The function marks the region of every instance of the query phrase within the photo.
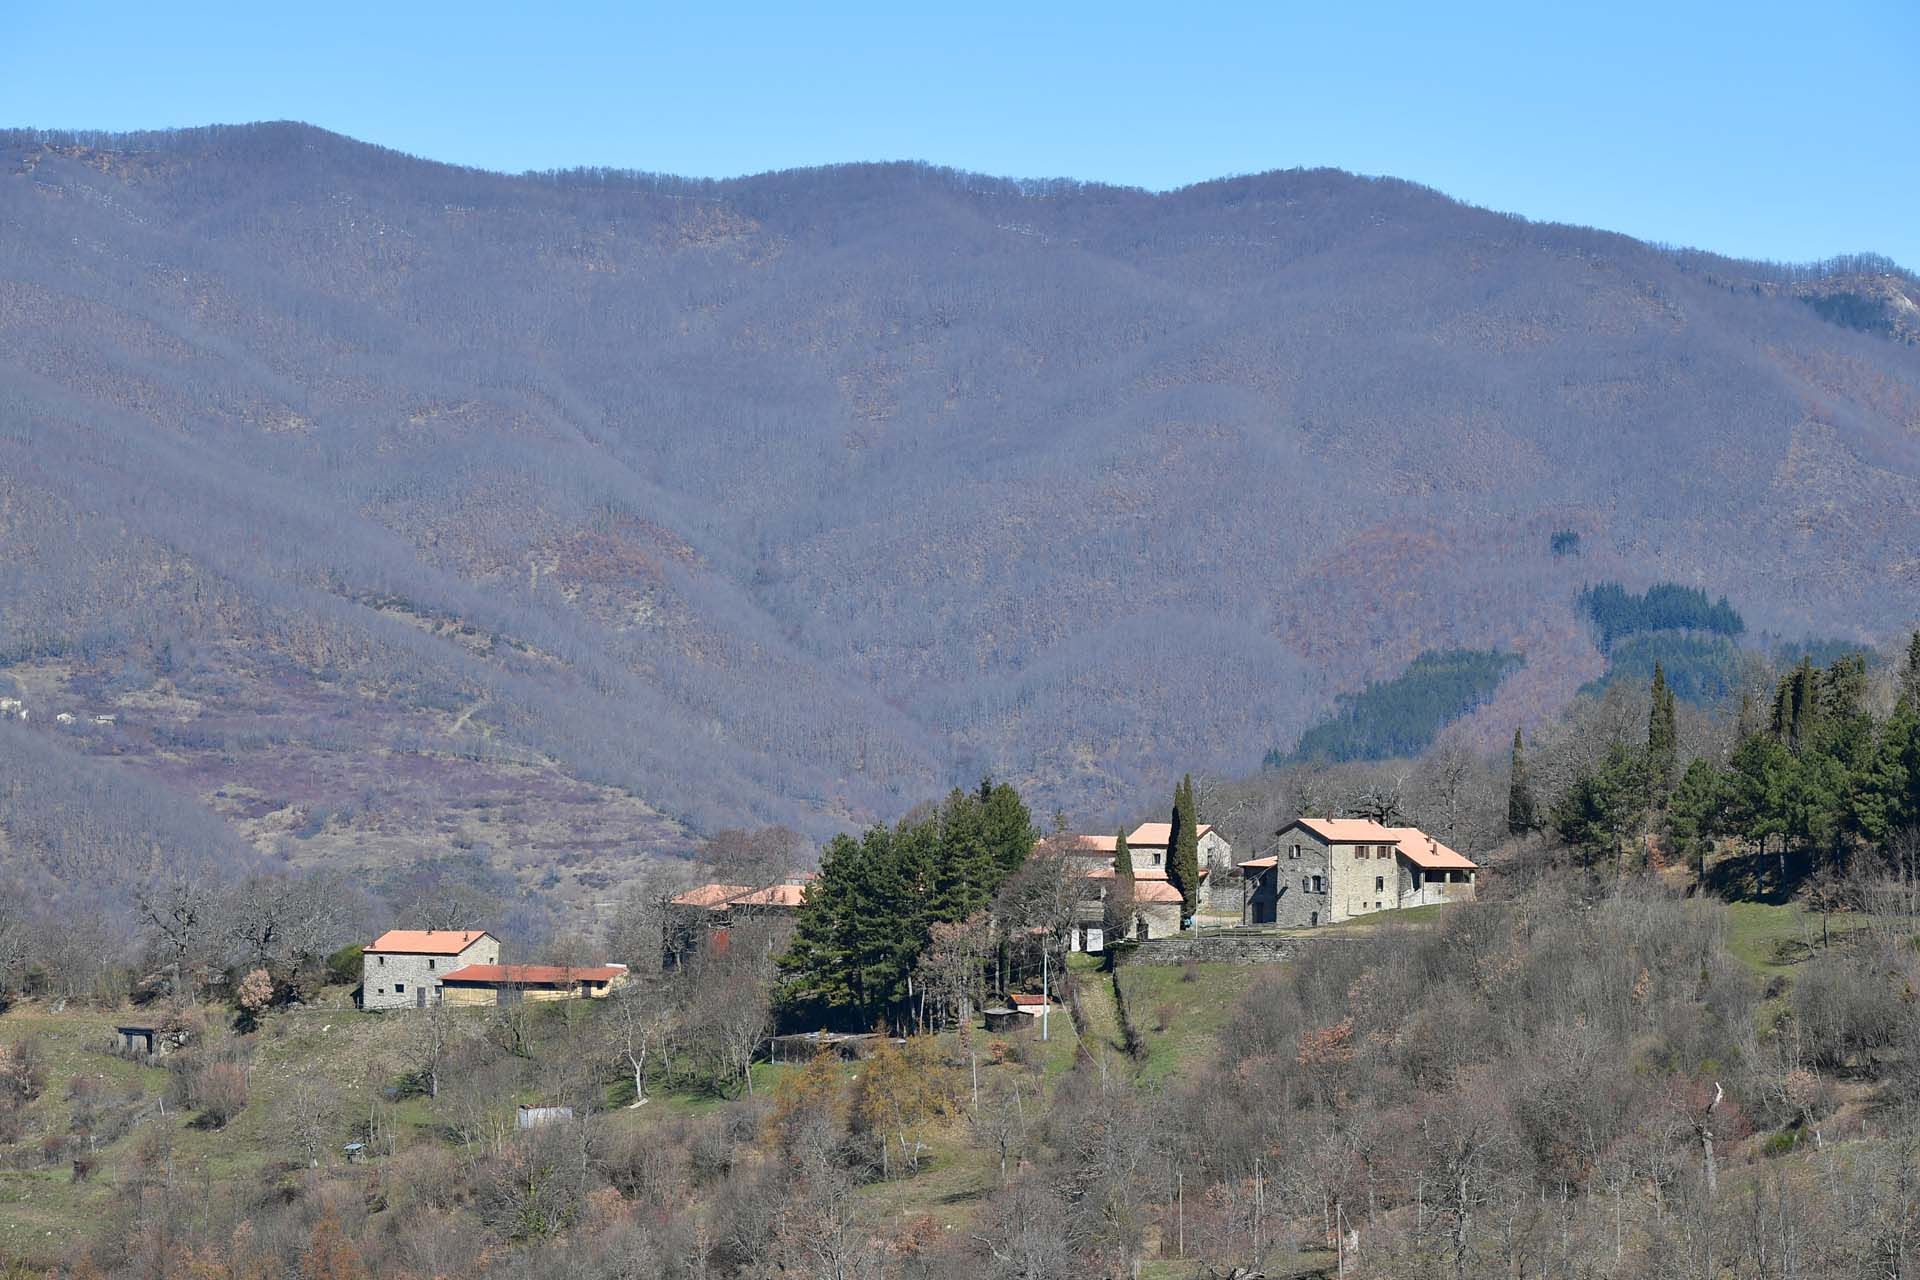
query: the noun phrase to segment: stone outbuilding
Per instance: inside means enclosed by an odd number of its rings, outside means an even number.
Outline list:
[[[603,999],[627,980],[628,973],[625,965],[571,966],[486,963],[470,965],[447,973],[440,979],[441,999],[449,1006],[486,1006],[580,999]]]
[[[498,964],[501,944],[494,936],[484,930],[388,930],[363,951],[361,1007],[368,1009],[423,1008],[439,999],[441,980],[452,971],[475,964]]]
[[[1415,827],[1387,827],[1370,819],[1302,817],[1279,831],[1275,853],[1241,863],[1242,923],[1305,927],[1336,923],[1380,911],[1469,900],[1475,896],[1478,865]]]

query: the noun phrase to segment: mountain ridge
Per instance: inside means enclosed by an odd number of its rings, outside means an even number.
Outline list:
[[[279,690],[322,681],[345,748],[379,742],[374,762],[422,759],[381,736],[380,717],[423,725],[415,751],[509,755],[643,800],[694,830],[782,820],[815,834],[881,817],[988,771],[1088,820],[1130,814],[1176,770],[1246,770],[1347,693],[1437,648],[1515,648],[1529,665],[1472,720],[1489,745],[1592,679],[1601,665],[1573,601],[1586,581],[1678,582],[1729,595],[1766,631],[1889,637],[1914,619],[1920,551],[1904,514],[1920,499],[1920,356],[1790,297],[1795,273],[1477,209],[1415,184],[1321,170],[1273,172],[1157,193],[1060,181],[1016,182],[899,163],[701,181],[589,172],[511,176],[438,164],[302,126],[227,126],[102,147],[20,131],[0,134],[0,370],[2,667],[59,661],[81,686],[206,685],[197,716],[250,705],[267,722]],[[444,795],[401,803],[396,847],[446,848]],[[143,738],[124,753],[149,771],[166,750]],[[1581,533],[1581,558],[1549,554],[1559,529]],[[188,657],[161,673],[160,636]]]

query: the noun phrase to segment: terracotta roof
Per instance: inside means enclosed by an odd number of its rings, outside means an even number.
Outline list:
[[[1134,896],[1135,902],[1164,903],[1177,903],[1185,901],[1181,891],[1176,887],[1165,881],[1148,880],[1136,882]]]
[[[524,985],[566,985],[578,982],[605,983],[621,976],[625,971],[622,966],[606,965],[583,967],[508,964],[504,965],[470,965],[441,976],[441,983],[462,983]]]
[[[1134,873],[1136,881],[1164,881],[1169,879],[1167,868],[1163,866],[1152,866],[1142,867],[1136,866]],[[1200,877],[1203,881],[1208,877],[1210,870],[1209,866],[1203,865],[1199,868]]]
[[[1170,845],[1171,833],[1171,824],[1163,822],[1142,824],[1127,836],[1129,846],[1164,847]],[[1203,837],[1215,829],[1209,824],[1201,824],[1196,831],[1196,838]]]
[[[491,935],[483,930],[388,930],[363,950],[369,953],[395,953],[456,956],[480,939]]]
[[[1009,999],[1014,1006],[1038,1006],[1050,1003],[1047,997],[1036,994],[1010,994]]]
[[[1370,819],[1359,818],[1303,817],[1294,824],[1305,828],[1326,841],[1334,843],[1390,843],[1396,839],[1392,829]]]
[[[1475,863],[1416,828],[1402,828],[1389,828],[1396,840],[1398,851],[1415,865],[1424,869],[1445,870],[1477,870]]]
[[[1149,868],[1136,868],[1134,875],[1135,883],[1168,883],[1168,877],[1164,868],[1147,867]],[[1085,872],[1087,878],[1104,879],[1115,878],[1116,872],[1110,864]],[[1209,869],[1203,866],[1200,870],[1200,879],[1205,880],[1209,873]]]
[[[1302,817],[1295,823],[1331,843],[1392,843],[1411,863],[1424,869],[1453,870],[1477,870],[1476,864],[1415,827],[1387,827],[1370,819]]]
[[[687,891],[674,897],[672,901],[673,905],[714,908],[723,906],[739,895],[753,891],[751,886],[710,883]]]
[[[1258,870],[1277,866],[1279,860],[1277,856],[1268,856],[1268,857],[1252,859],[1236,864],[1243,870],[1250,868]]]
[[[1069,833],[1043,837],[1035,843],[1034,851],[1057,851],[1076,856],[1100,856],[1111,857],[1116,851],[1117,837]]]
[[[789,908],[798,908],[804,904],[805,884],[782,883],[750,893],[746,893],[731,899],[731,906],[759,906]]]

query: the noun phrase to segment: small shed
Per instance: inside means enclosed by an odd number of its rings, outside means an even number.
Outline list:
[[[1005,1031],[1016,1027],[1021,1016],[1018,1010],[1012,1007],[996,1006],[982,1009],[986,1029],[991,1032]]]
[[[162,1048],[156,1027],[145,1025],[124,1025],[115,1027],[117,1042],[117,1050],[122,1056],[152,1057]]]
[[[516,1128],[522,1130],[532,1129],[552,1124],[569,1121],[574,1118],[574,1109],[569,1106],[535,1106],[521,1105],[517,1107],[516,1120]]]

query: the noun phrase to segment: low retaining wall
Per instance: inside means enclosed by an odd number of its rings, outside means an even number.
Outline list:
[[[1122,963],[1183,964],[1189,961],[1252,964],[1279,963],[1296,959],[1308,949],[1354,941],[1337,933],[1297,933],[1283,934],[1227,933],[1190,932],[1138,943],[1125,954]]]

